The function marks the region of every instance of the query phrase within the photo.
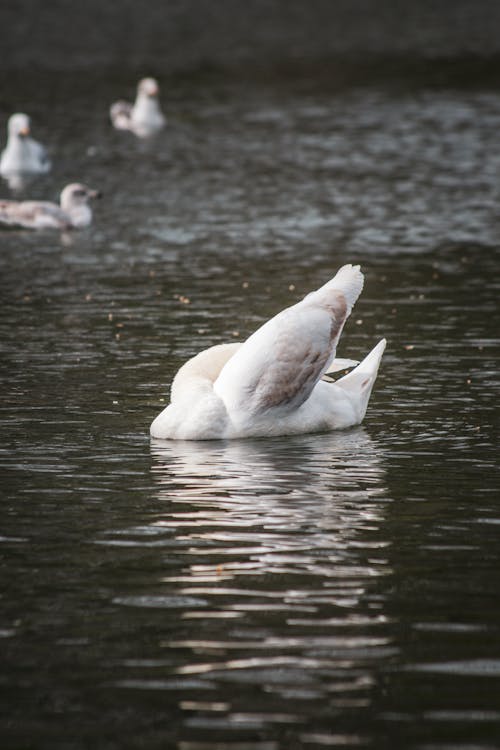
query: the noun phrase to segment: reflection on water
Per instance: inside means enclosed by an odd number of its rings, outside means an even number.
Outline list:
[[[241,87],[180,82],[169,89],[169,128],[147,144],[111,130],[106,111],[121,83],[85,74],[85,80],[52,78],[51,108],[35,74],[22,84],[55,162],[53,172],[29,186],[22,197],[56,199],[63,184],[81,178],[104,191],[92,227],[77,234],[5,232],[0,235],[0,287],[2,527],[0,532],[2,748],[178,748],[182,750],[283,750],[360,745],[378,748],[488,748],[499,734],[498,473],[498,241],[500,96],[497,91],[361,88],[326,91],[312,83]],[[243,339],[265,320],[323,282],[344,262],[362,263],[367,285],[342,336],[339,356],[358,358],[384,335],[388,346],[363,428],[331,435],[210,443],[149,443],[148,425],[168,398],[168,386],[181,363],[209,344]]]
[[[159,483],[159,497],[169,505],[168,518],[155,521],[155,528],[171,532],[173,542],[182,541],[195,561],[176,582],[183,584],[183,593],[195,593],[199,584],[227,581],[243,589],[246,577],[256,580],[274,574],[307,575],[318,576],[321,584],[318,590],[311,589],[311,578],[304,590],[294,587],[293,594],[267,590],[266,595],[274,600],[274,607],[292,608],[297,604],[311,605],[319,601],[342,607],[344,598],[352,605],[364,592],[362,581],[378,575],[376,566],[363,566],[352,550],[358,535],[377,527],[382,512],[383,474],[375,448],[362,429],[340,435],[288,441],[237,441],[221,444],[179,443],[153,446],[155,480]],[[196,564],[197,559],[209,555],[215,559],[210,565]],[[373,542],[374,550],[386,546]],[[199,593],[205,594],[202,584]]]
[[[21,193],[26,190],[30,185],[36,181],[36,176],[26,173],[11,173],[13,174],[4,175],[2,176],[6,183],[10,189],[14,194]]]
[[[168,561],[168,570],[157,579],[154,594],[150,588],[114,598],[115,603],[128,608],[161,609],[183,623],[173,635],[162,640],[156,658],[127,663],[129,675],[115,684],[125,689],[163,690],[217,692],[217,700],[181,700],[180,706],[187,716],[183,725],[193,732],[218,729],[227,740],[235,741],[264,728],[298,725],[303,733],[314,716],[329,725],[329,713],[335,709],[368,706],[375,681],[374,666],[397,651],[386,631],[387,618],[376,582],[391,572],[385,555],[388,542],[380,531],[386,501],[381,452],[362,428],[342,433],[280,440],[155,443],[152,447],[154,479],[161,511],[150,524],[105,534],[101,544],[153,547]],[[234,693],[234,685],[254,686],[251,711],[245,698]],[[350,741],[360,741],[362,732],[349,732]]]

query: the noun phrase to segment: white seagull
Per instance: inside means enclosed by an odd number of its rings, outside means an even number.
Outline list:
[[[66,186],[61,193],[60,200],[60,205],[46,201],[24,201],[0,200],[0,227],[35,229],[42,229],[51,228],[63,230],[75,228],[83,228],[91,224],[92,218],[92,211],[88,200],[101,196],[99,192],[91,189],[80,183],[73,183]]]
[[[362,289],[364,277],[359,267],[349,264],[342,267],[331,280],[296,304],[282,311],[263,325],[244,342],[218,345],[203,351],[183,365],[177,373],[171,387],[171,402],[153,421],[150,431],[152,438],[198,440],[289,435],[345,428],[362,423],[386,343],[383,338],[361,363],[335,359],[336,347],[346,320]],[[357,367],[333,383],[327,374],[353,364]]]
[[[134,104],[121,100],[111,105],[110,110],[110,118],[115,128],[134,132],[137,136],[144,137],[154,135],[166,125],[166,119],[161,110],[159,102],[159,87],[157,81],[153,78],[144,78],[138,83],[136,100]]]
[[[31,128],[30,119],[25,113],[15,113],[8,120],[8,137],[7,144],[0,157],[0,175],[5,176],[22,173],[27,174],[44,174],[50,170],[51,164],[45,148],[38,142],[30,137]]]

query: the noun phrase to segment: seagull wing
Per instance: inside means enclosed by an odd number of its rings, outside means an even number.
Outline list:
[[[346,320],[363,287],[363,276],[358,266],[347,265],[341,268],[335,277],[322,287],[308,295],[297,304],[281,312],[258,329],[240,348],[222,369],[214,385],[214,389],[223,400],[230,411],[235,410],[250,414],[257,414],[270,409],[293,410],[306,401],[318,381],[328,369],[335,356],[336,347]]]
[[[45,147],[37,141],[30,139],[30,151],[31,161],[38,166],[37,167],[40,172],[46,172],[50,171],[51,167],[51,162],[49,158],[48,153]]]
[[[66,228],[70,226],[67,215],[57,205],[49,202],[27,201],[20,202],[16,201],[0,201],[0,224],[10,227],[31,228],[35,229],[40,228]]]
[[[126,130],[130,129],[131,123],[132,104],[123,100],[119,100],[111,105],[110,110],[110,118],[114,127],[117,129],[122,129]]]

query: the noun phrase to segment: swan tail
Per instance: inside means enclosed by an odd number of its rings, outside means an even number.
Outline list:
[[[359,414],[360,421],[364,418],[374,383],[377,377],[380,364],[386,345],[386,340],[382,339],[361,362],[354,370],[336,381],[336,385],[344,389],[356,404]]]

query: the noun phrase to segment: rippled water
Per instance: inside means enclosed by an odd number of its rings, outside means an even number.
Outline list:
[[[214,81],[170,83],[163,95],[170,128],[151,144],[111,131],[105,116],[110,99],[132,92],[128,80],[48,79],[23,83],[37,136],[53,149],[55,172],[29,187],[29,195],[53,198],[65,182],[79,178],[105,191],[92,228],[74,235],[1,233],[2,463],[3,506],[0,543],[2,590],[2,748],[178,748],[182,750],[286,750],[298,748],[351,747],[488,750],[499,746],[500,714],[498,441],[500,94],[486,90],[351,88],[328,91],[309,82],[242,86]],[[148,424],[168,398],[168,383],[183,360],[212,343],[243,338],[265,319],[321,283],[346,261],[362,263],[367,285],[344,332],[340,356],[360,357],[384,334],[388,347],[364,426],[347,432],[268,440],[198,443],[149,443]],[[14,81],[1,114],[24,108]]]

